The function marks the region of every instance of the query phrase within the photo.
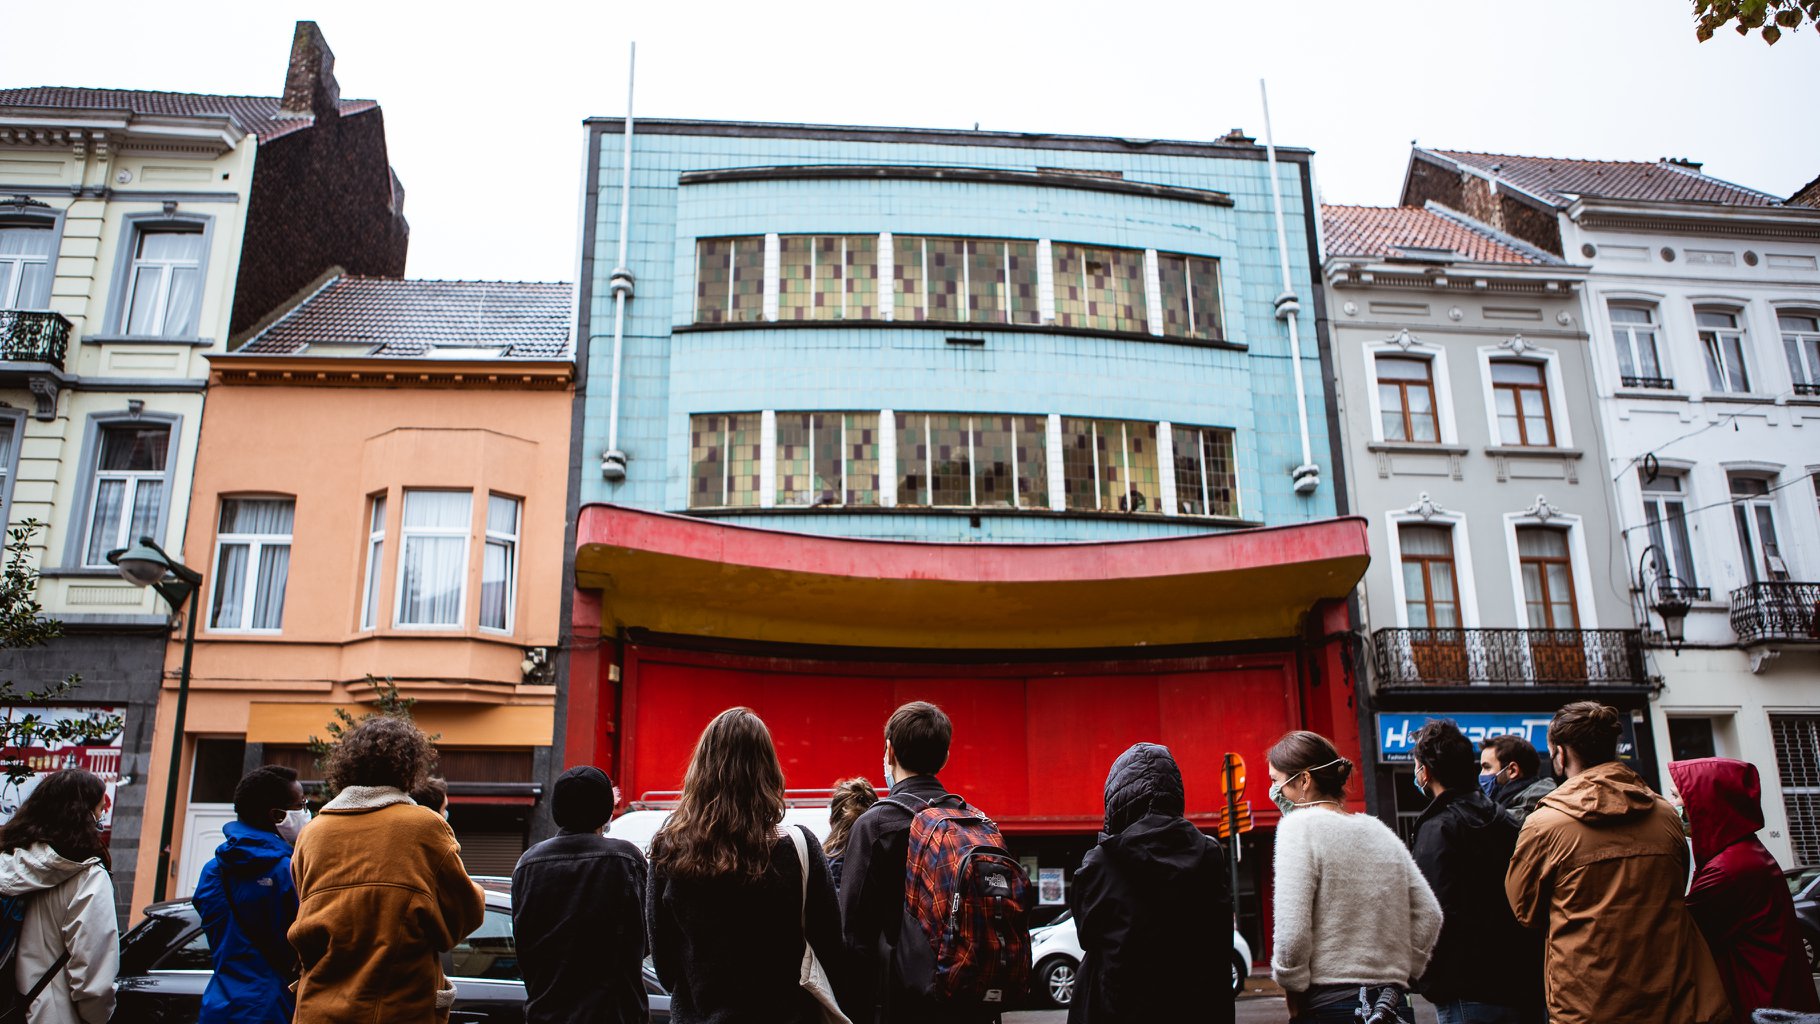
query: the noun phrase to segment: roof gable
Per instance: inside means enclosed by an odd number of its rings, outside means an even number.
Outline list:
[[[389,357],[567,359],[571,354],[572,285],[565,283],[417,280],[342,276],[333,279],[248,340],[235,354],[295,355],[306,353]]]
[[[1520,265],[1563,265],[1561,260],[1463,216],[1432,206],[1367,207],[1323,205],[1320,210],[1327,256],[1351,256],[1378,259],[1437,260],[1454,259],[1475,262]]]
[[[1692,202],[1734,206],[1762,207],[1782,205],[1777,197],[1701,173],[1697,168],[1664,159],[1655,162],[1607,161],[1438,150],[1418,150],[1516,188],[1562,209],[1581,196],[1660,202]]]
[[[241,127],[267,141],[313,125],[313,118],[305,116],[281,116],[282,98],[136,90],[43,86],[0,89],[0,107],[39,107],[61,109],[123,110],[133,114],[189,117],[226,116],[233,118]],[[360,113],[379,107],[375,100],[340,100],[339,113],[344,116]]]

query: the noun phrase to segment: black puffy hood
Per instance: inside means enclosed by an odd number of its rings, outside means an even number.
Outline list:
[[[1110,836],[1118,836],[1137,821],[1151,815],[1182,817],[1185,807],[1184,784],[1180,769],[1167,748],[1156,744],[1140,742],[1131,746],[1112,763],[1105,786],[1105,831]]]

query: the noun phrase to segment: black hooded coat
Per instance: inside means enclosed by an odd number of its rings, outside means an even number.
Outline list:
[[[1070,1024],[1120,1024],[1124,1022],[1184,1021],[1232,1024],[1235,1009],[1225,987],[1231,956],[1232,900],[1225,853],[1217,841],[1201,833],[1184,818],[1184,786],[1179,768],[1166,747],[1142,742],[1129,748],[1112,765],[1105,788],[1106,830],[1076,872],[1070,902],[1084,956],[1069,1014]]]

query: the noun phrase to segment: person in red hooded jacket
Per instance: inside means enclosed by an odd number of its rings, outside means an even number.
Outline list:
[[[1793,904],[1780,866],[1755,835],[1764,827],[1758,769],[1748,762],[1716,757],[1670,763],[1669,772],[1691,834],[1696,871],[1686,899],[1726,982],[1736,1021],[1747,1021],[1754,1010],[1765,1008],[1813,1012],[1820,1011],[1820,996],[1816,993]]]

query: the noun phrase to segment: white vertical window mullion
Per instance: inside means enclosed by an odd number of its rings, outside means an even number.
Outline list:
[[[806,314],[808,319],[815,319],[816,300],[820,285],[817,272],[819,247],[818,236],[807,236],[809,251],[809,267]],[[781,303],[781,258],[780,260],[780,305]]]
[[[1179,505],[1176,492],[1174,462],[1173,427],[1169,421],[1159,421],[1156,446],[1159,478],[1159,511],[1171,516],[1179,514]]]
[[[1054,323],[1056,316],[1055,280],[1053,258],[1053,247],[1050,239],[1044,238],[1037,241],[1037,260],[1039,321],[1044,324]]]
[[[924,505],[933,506],[933,454],[932,431],[932,415],[923,413],[925,441],[925,496]]]
[[[877,248],[877,300],[880,319],[887,321],[894,321],[895,279],[895,263],[894,244],[892,232],[880,232]]]
[[[927,237],[919,239],[920,265],[921,269],[920,278],[921,320],[929,320],[929,284],[927,250]]]
[[[1010,454],[1011,478],[1010,491],[1011,503],[1014,508],[1021,508],[1021,502],[1019,492],[1019,468],[1017,455],[1018,445],[1017,425],[1019,417],[1013,415],[1010,419],[1011,429],[1011,437]]]
[[[1121,421],[1120,425],[1121,445],[1121,459],[1122,473],[1120,501],[1126,505],[1126,511],[1137,511],[1130,507],[1132,486],[1131,480],[1129,455],[1130,451],[1128,423]]]
[[[764,248],[763,268],[764,278],[763,301],[763,316],[768,321],[775,321],[779,319],[780,305],[781,239],[778,233],[767,233],[764,237]]]
[[[1184,293],[1187,297],[1187,321],[1185,325],[1186,336],[1195,337],[1195,313],[1196,309],[1191,260],[1184,257],[1183,264],[1183,287]]]
[[[851,449],[847,434],[847,415],[839,412],[840,436],[839,461],[840,471],[840,490],[836,504],[844,506],[848,503],[849,487],[848,468]]]
[[[1090,453],[1092,461],[1093,478],[1092,482],[1093,506],[1094,510],[1101,510],[1104,502],[1104,496],[1100,489],[1102,482],[1102,470],[1100,464],[1098,443],[1098,421],[1090,421]]]
[[[777,500],[776,471],[776,410],[764,410],[761,414],[760,488],[760,506],[767,508],[775,507]],[[811,481],[814,476],[811,469]]]
[[[1014,299],[1010,285],[1009,266],[1009,243],[1004,241],[1001,245],[1001,256],[1002,318],[1004,323],[1008,324],[1012,323],[1013,318],[1012,314]]]
[[[1061,432],[1061,414],[1051,413],[1048,417],[1045,445],[1046,449],[1049,493],[1049,506],[1052,511],[1061,512],[1066,511],[1066,496],[1064,474],[1064,450]]]
[[[732,318],[736,293],[736,274],[738,263],[738,240],[734,239],[729,242],[727,277],[726,315],[729,320]]]
[[[1163,320],[1159,256],[1156,249],[1146,249],[1144,254],[1145,272],[1146,306],[1148,332],[1153,336],[1163,336]]]
[[[963,285],[959,300],[961,322],[970,322],[970,298],[971,242],[962,239],[960,247],[963,276]]]
[[[1211,493],[1206,455],[1209,432],[1200,430],[1196,439],[1196,449],[1200,472],[1200,486],[1202,501],[1201,506],[1203,514],[1212,514],[1210,499]]]
[[[721,499],[719,504],[725,506],[730,504],[730,477],[731,445],[730,441],[732,416],[723,418]]]
[[[840,258],[838,284],[840,295],[840,316],[843,321],[848,318],[848,274],[850,270],[848,251],[848,238],[844,234],[840,239]]]
[[[978,466],[974,440],[975,436],[975,418],[970,415],[967,419],[967,438],[969,493],[969,507],[978,507],[977,488]]]
[[[898,497],[898,465],[897,436],[894,410],[882,409],[879,414],[878,438],[879,442],[879,498],[881,507],[891,508],[896,506]]]

